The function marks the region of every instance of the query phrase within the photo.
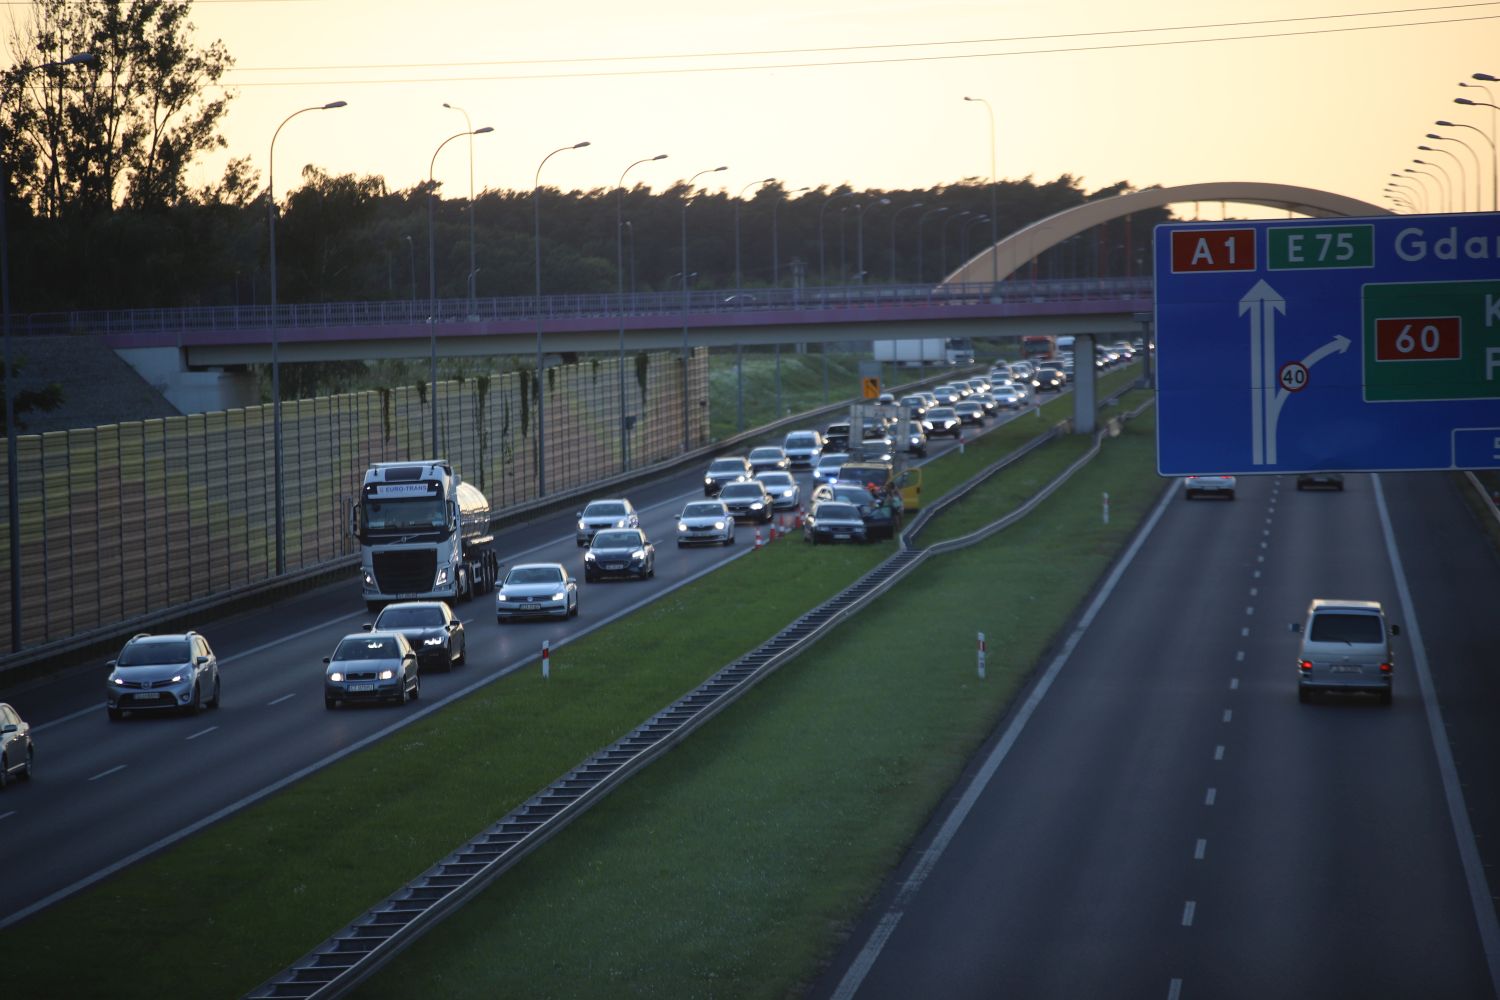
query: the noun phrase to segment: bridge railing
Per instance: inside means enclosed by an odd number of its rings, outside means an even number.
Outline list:
[[[274,324],[282,328],[305,328],[471,322],[515,322],[608,316],[661,316],[684,312],[739,314],[760,312],[871,309],[913,305],[932,307],[1007,302],[1044,302],[1134,299],[1149,300],[1152,293],[1151,277],[1075,278],[948,284],[858,285],[793,288],[693,289],[686,296],[680,291],[572,294],[468,298],[376,300],[277,305]],[[242,305],[34,313],[13,318],[13,331],[21,335],[77,334],[114,335],[184,331],[265,329],[273,325],[271,307]]]

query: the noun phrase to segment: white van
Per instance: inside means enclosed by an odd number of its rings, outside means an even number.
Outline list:
[[[1388,625],[1381,604],[1373,601],[1314,599],[1309,605],[1305,623],[1291,623],[1290,630],[1302,636],[1297,665],[1300,702],[1307,703],[1316,691],[1363,691],[1376,694],[1384,705],[1391,705],[1394,665],[1389,638],[1400,634],[1399,625]]]

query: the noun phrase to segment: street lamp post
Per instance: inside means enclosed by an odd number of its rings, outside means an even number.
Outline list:
[[[924,244],[922,234],[927,218],[931,216],[945,213],[950,210],[945,206],[940,206],[928,210],[919,217],[917,236],[917,284],[925,283],[924,252]]]
[[[1435,169],[1438,173],[1432,176],[1440,178],[1443,197],[1444,211],[1453,211],[1452,196],[1455,186],[1452,179],[1443,165],[1429,162],[1414,157],[1411,163]],[[1461,199],[1462,189],[1460,185],[1458,189]]]
[[[1492,171],[1492,206],[1497,195],[1497,188],[1500,188],[1500,152],[1497,152],[1497,138],[1495,134],[1494,115],[1494,109],[1500,109],[1500,106],[1490,101],[1483,102],[1470,100],[1465,98],[1456,98],[1454,103],[1467,106],[1486,106],[1492,108],[1492,127],[1489,134],[1477,129],[1490,142],[1494,164]],[[1440,126],[1447,123],[1439,122]]]
[[[805,186],[791,191],[782,191],[780,196],[772,201],[772,288],[779,287],[779,240],[777,216],[779,205],[785,198],[786,194],[806,192],[812,188]]]
[[[1492,211],[1497,207],[1497,197],[1500,197],[1500,190],[1496,186],[1500,181],[1500,176],[1496,176],[1500,169],[1500,152],[1497,152],[1497,144],[1494,138],[1477,127],[1463,123],[1456,123],[1445,120],[1437,120],[1434,124],[1440,127],[1453,128],[1467,128],[1478,132],[1492,147]]]
[[[1411,178],[1392,171],[1389,176],[1396,179],[1393,183],[1397,185],[1405,185],[1400,190],[1409,191],[1413,196],[1419,207],[1418,212],[1426,213],[1426,194],[1423,185]]]
[[[998,255],[994,248],[998,243],[997,222],[998,218],[996,196],[997,175],[996,168],[996,134],[993,108],[986,99],[964,96],[965,101],[983,104],[989,116],[990,134],[991,170],[990,195],[991,205],[989,215],[991,230],[992,284],[998,284]]]
[[[743,288],[741,265],[741,244],[740,237],[741,203],[745,192],[752,187],[761,186],[775,182],[775,177],[770,177],[757,181],[753,181],[745,185],[735,200],[734,208],[735,258],[735,288],[737,292]]]
[[[436,337],[438,315],[435,276],[435,253],[434,220],[436,195],[435,164],[437,156],[449,142],[468,135],[472,146],[472,135],[490,133],[494,128],[486,126],[476,130],[457,133],[440,143],[432,156],[429,167],[428,212],[429,258],[429,287],[430,313],[428,318],[430,347],[429,399],[431,414],[432,457],[440,458],[438,403],[437,395],[438,387]],[[472,254],[473,250],[471,229],[471,258],[470,281],[473,277]],[[472,223],[472,188],[469,206]],[[472,295],[470,301],[470,315],[472,315]]]
[[[469,306],[467,315],[472,316],[476,315],[477,272],[475,252],[474,185],[474,173],[473,136],[493,130],[487,126],[476,132],[472,128],[472,123],[465,109],[444,102],[443,107],[460,112],[465,118],[467,133],[469,137],[468,147],[469,165],[469,197],[467,209],[469,225],[469,269],[467,283]]]
[[[683,328],[682,343],[682,395],[683,449],[684,453],[690,450],[691,440],[689,398],[689,345],[688,341],[690,293],[690,274],[688,270],[687,249],[687,210],[693,199],[693,186],[697,179],[707,173],[727,171],[727,165],[700,171],[691,176],[686,185],[686,193],[681,210],[682,311]]]
[[[539,203],[540,191],[540,176],[542,169],[550,158],[560,152],[588,147],[590,141],[584,141],[556,149],[543,158],[539,164],[535,175],[533,193],[534,223],[534,257],[536,328],[536,351],[534,381],[534,390],[537,413],[537,466],[538,498],[546,496],[545,463],[545,406],[544,402],[542,292]]]
[[[268,185],[267,190],[270,280],[270,305],[273,414],[276,576],[285,573],[285,497],[283,433],[279,376],[279,337],[277,275],[275,230],[274,167],[274,147],[280,130],[295,117],[308,112],[341,108],[347,106],[347,101],[339,100],[322,105],[303,108],[287,116],[274,132],[268,155]]]
[[[1404,169],[1405,173],[1431,178],[1435,186],[1441,206],[1441,211],[1446,212],[1448,209],[1445,186],[1439,176],[1430,171],[1420,170],[1409,167]]]
[[[940,271],[939,282],[945,280],[947,274],[946,265],[946,231],[949,225],[958,220],[973,215],[972,211],[964,210],[945,219],[940,227]]]
[[[826,265],[824,223],[824,213],[829,205],[840,198],[852,198],[856,192],[846,191],[831,196],[823,201],[819,208],[818,227],[819,264],[819,281],[820,285],[826,286]]]
[[[20,533],[18,447],[15,422],[9,269],[8,262],[8,226],[4,208],[8,199],[8,170],[0,165],[0,312],[3,316],[3,385],[7,454],[7,492],[11,650],[18,653],[22,647],[21,560],[21,537]],[[97,61],[93,53],[76,53],[60,61],[29,66],[21,65],[16,68],[17,77],[22,78],[33,69],[61,69],[65,67],[94,65]],[[54,151],[54,169],[57,155]]]
[[[1468,151],[1474,163],[1475,175],[1474,187],[1476,200],[1476,211],[1482,211],[1481,181],[1482,177],[1482,165],[1477,151],[1464,140],[1449,136],[1445,136],[1435,133],[1426,133],[1425,138],[1438,141],[1448,141],[1458,143]]]
[[[415,307],[416,299],[415,270],[415,259],[414,242],[412,236],[404,233],[403,238],[408,245],[409,257],[410,299],[413,307]]]
[[[857,222],[856,246],[857,248],[856,263],[857,284],[864,284],[863,241],[863,212],[864,202],[854,204]],[[892,203],[890,197],[879,197],[874,204],[888,206]]]
[[[897,280],[896,255],[896,224],[902,212],[912,209],[919,209],[925,206],[923,202],[918,201],[897,208],[892,214],[890,226],[889,254],[890,258],[890,284],[895,285]]]
[[[1441,153],[1454,159],[1459,171],[1459,186],[1458,211],[1466,211],[1466,190],[1467,186],[1466,175],[1461,159],[1455,154],[1447,150],[1423,145],[1419,145],[1417,150],[1422,151]],[[1476,179],[1476,204],[1478,199],[1477,190],[1477,176]]]
[[[989,221],[989,216],[986,214],[982,214],[975,217],[960,227],[960,256],[963,261],[967,262],[969,258],[968,251],[968,233],[972,227],[985,221]]]
[[[625,311],[623,245],[623,198],[625,177],[633,168],[644,163],[666,159],[668,154],[659,154],[653,157],[636,160],[623,170],[617,185],[617,288],[619,303],[619,335],[617,363],[620,435],[620,454],[623,472],[628,470],[628,432],[625,397]],[[632,238],[632,266],[633,262],[633,242]]]

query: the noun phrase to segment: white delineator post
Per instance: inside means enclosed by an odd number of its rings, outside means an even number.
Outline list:
[[[542,647],[542,656],[541,661],[542,675],[544,680],[550,678],[550,640],[543,640]]]
[[[979,632],[977,643],[977,674],[979,679],[985,679],[986,675],[986,642],[984,632]]]
[[[1102,523],[1106,525],[1109,523],[1110,513],[1110,508],[1109,493],[1103,492],[1102,515]]]

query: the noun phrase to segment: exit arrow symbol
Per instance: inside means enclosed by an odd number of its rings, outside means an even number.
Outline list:
[[[1349,338],[1342,335],[1336,335],[1331,341],[1319,347],[1306,356],[1300,363],[1308,370],[1319,361],[1335,353],[1346,353],[1352,342]],[[1291,394],[1286,389],[1277,387],[1267,420],[1269,442],[1269,463],[1275,463],[1275,435],[1280,411],[1286,400]]]
[[[1277,385],[1274,361],[1274,326],[1276,313],[1286,314],[1285,299],[1262,278],[1240,300],[1239,315],[1250,314],[1250,329],[1251,365],[1250,378],[1252,413],[1252,464],[1260,465],[1275,461],[1274,435],[1268,439],[1266,424],[1267,411],[1273,406],[1273,394]]]

